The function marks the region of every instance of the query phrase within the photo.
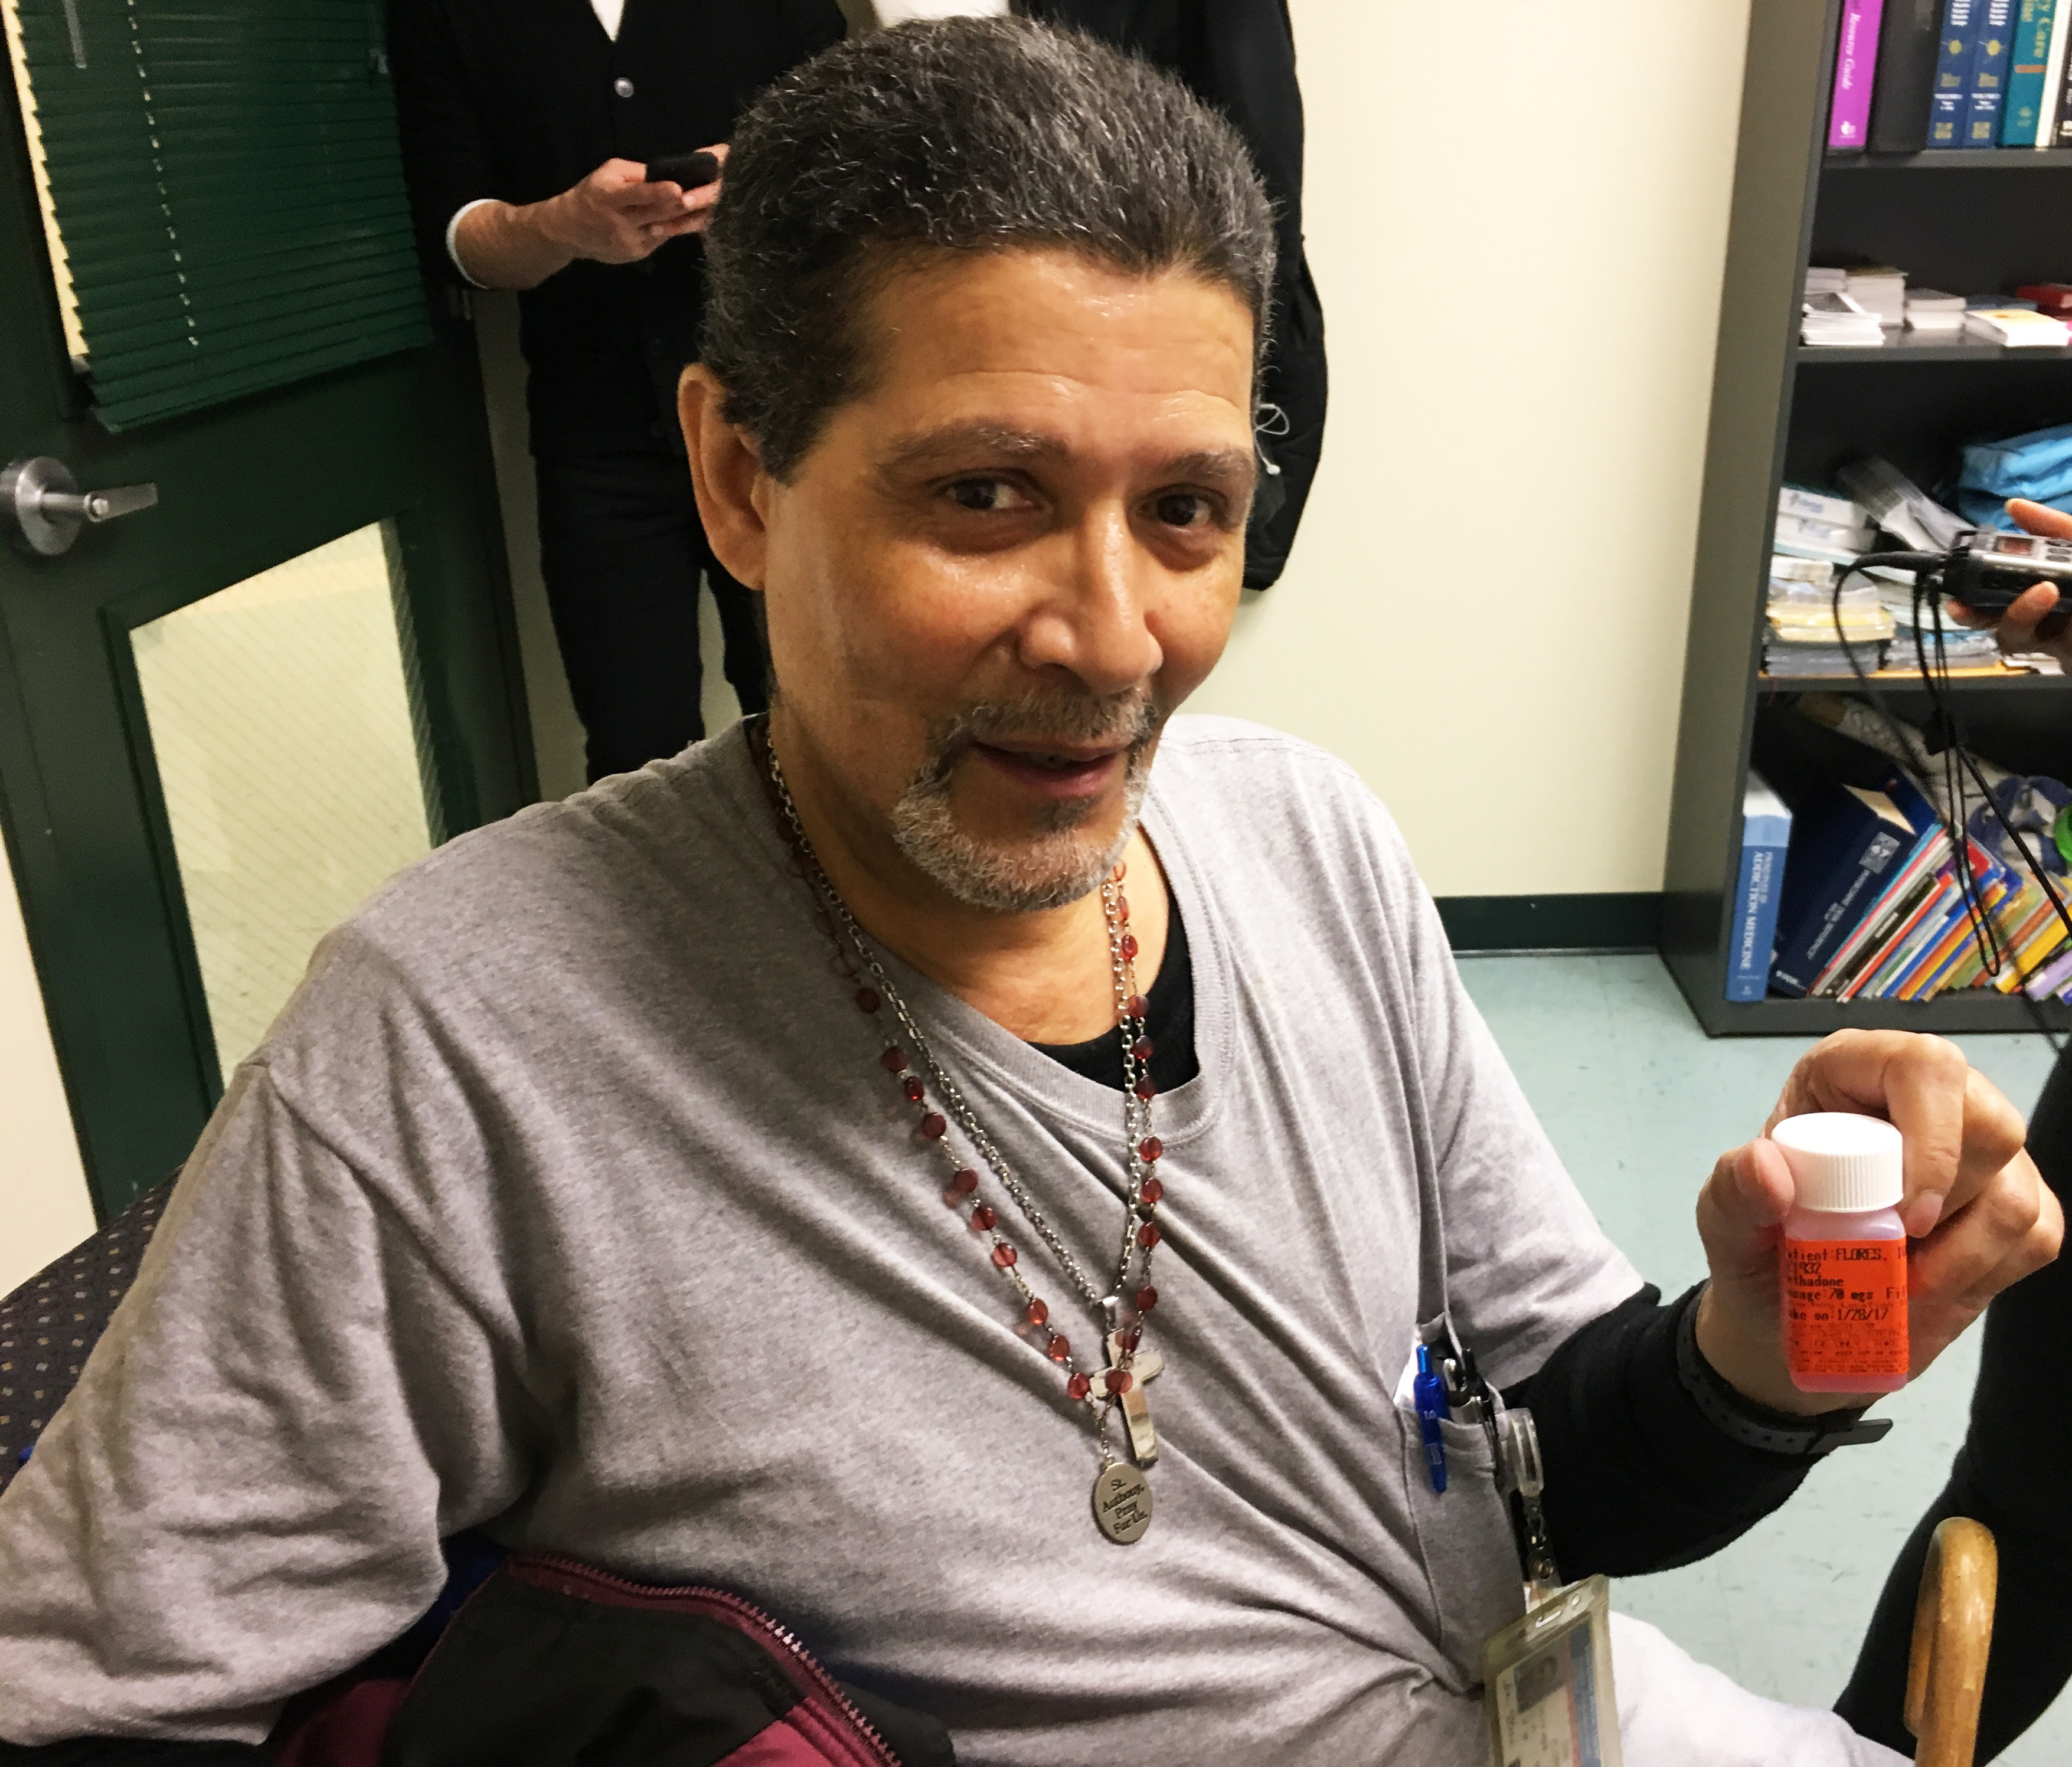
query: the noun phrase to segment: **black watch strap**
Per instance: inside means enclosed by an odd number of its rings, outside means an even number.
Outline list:
[[[1771,1453],[1806,1458],[1820,1457],[1839,1447],[1879,1440],[1891,1430],[1889,1418],[1866,1419],[1861,1408],[1846,1408],[1805,1417],[1778,1412],[1753,1401],[1737,1391],[1706,1362],[1696,1342],[1696,1317],[1702,1284],[1684,1296],[1676,1333],[1676,1362],[1679,1383],[1708,1422],[1737,1444]]]

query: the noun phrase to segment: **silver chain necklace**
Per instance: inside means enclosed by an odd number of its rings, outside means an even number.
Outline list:
[[[1100,886],[1123,1050],[1124,1141],[1128,1189],[1114,1277],[1104,1292],[1048,1221],[1023,1178],[993,1140],[939,1057],[874,945],[826,875],[798,814],[763,720],[750,729],[751,750],[759,750],[769,791],[800,874],[817,904],[816,921],[833,943],[837,973],[867,978],[853,997],[867,1016],[888,1013],[898,1034],[887,1030],[880,1064],[921,1112],[915,1132],[939,1146],[955,1169],[944,1199],[968,1214],[974,1229],[991,1237],[990,1260],[1022,1296],[1026,1324],[1046,1335],[1042,1352],[1067,1370],[1067,1394],[1091,1411],[1101,1461],[1092,1494],[1096,1520],[1105,1536],[1122,1544],[1140,1539],[1151,1521],[1151,1491],[1139,1468],[1151,1464],[1158,1451],[1143,1384],[1163,1368],[1162,1357],[1144,1346],[1142,1317],[1157,1303],[1149,1264],[1163,1233],[1153,1213],[1165,1189],[1154,1169],[1164,1149],[1151,1131],[1151,1045],[1144,1021],[1147,1002],[1136,988],[1133,964],[1137,948],[1122,886],[1126,867],[1120,864]],[[1064,1334],[1050,1329],[1050,1309],[1020,1269],[1018,1250],[997,1231],[997,1214],[979,1194],[979,1173],[960,1162],[945,1132],[952,1121],[1034,1231],[1101,1327],[1108,1365],[1096,1374],[1081,1367]],[[1109,1443],[1109,1414],[1121,1410],[1137,1466],[1120,1461]],[[1140,1285],[1126,1297],[1134,1267]],[[942,1109],[929,1108],[931,1090]]]

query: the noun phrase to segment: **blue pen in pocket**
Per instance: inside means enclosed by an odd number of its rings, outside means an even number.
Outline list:
[[[1416,1349],[1417,1372],[1412,1381],[1413,1404],[1417,1415],[1431,1484],[1435,1493],[1444,1494],[1448,1485],[1441,1420],[1448,1413],[1442,1378],[1432,1369],[1429,1346],[1420,1343]]]

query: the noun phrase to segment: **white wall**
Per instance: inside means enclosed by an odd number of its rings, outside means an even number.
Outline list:
[[[5,1294],[92,1231],[94,1223],[84,1176],[35,975],[5,846],[0,844],[0,1295]]]
[[[1354,762],[1394,812],[1434,893],[1466,895],[1659,889],[1747,14],[1746,0],[1486,0],[1471,9],[1407,0],[1292,0],[1309,129],[1305,227],[1326,312],[1333,390],[1322,466],[1288,575],[1244,610],[1227,656],[1194,704],[1259,719],[1313,738]]]
[[[1295,731],[1352,761],[1401,822],[1428,884],[1441,895],[1651,891],[1659,889],[1746,28],[1748,0],[1488,0],[1472,14],[1416,0],[1291,0],[1308,125],[1305,228],[1325,307],[1333,392],[1322,464],[1289,572],[1272,592],[1248,598],[1226,659],[1192,704]],[[544,791],[556,796],[581,783],[580,746],[538,586],[513,304],[476,297]],[[708,722],[731,701],[709,668]]]

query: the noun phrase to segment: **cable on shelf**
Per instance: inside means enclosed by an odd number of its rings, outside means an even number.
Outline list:
[[[1942,796],[1935,809],[1951,845],[1959,895],[1989,974],[1998,976],[2006,963],[2016,969],[2016,988],[2041,1034],[2057,1053],[2066,1046],[2026,985],[2033,972],[2020,969],[2019,953],[2004,949],[1990,914],[1985,910],[1970,860],[1965,775],[2049,901],[2069,937],[2072,937],[2072,910],[2050,880],[2038,854],[2008,820],[1964,742],[1949,690],[1940,577],[1948,554],[1907,550],[1863,554],[1838,573],[1831,601],[1832,623],[1853,673],[1901,754],[1909,752],[1897,721],[1848,640],[1842,616],[1842,595],[1851,577],[1880,568],[1910,571],[1914,574],[1912,627],[1918,673],[1930,706],[1930,740],[1942,742]],[[1923,636],[1924,623],[1934,632],[1933,665]]]

